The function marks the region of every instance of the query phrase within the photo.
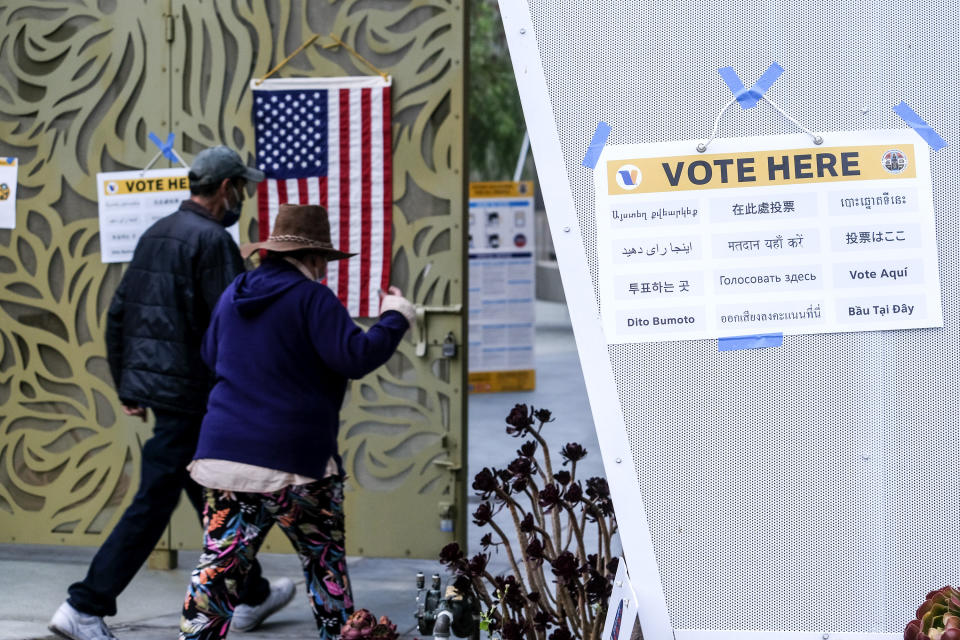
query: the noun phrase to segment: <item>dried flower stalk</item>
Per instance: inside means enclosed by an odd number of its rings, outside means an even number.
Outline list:
[[[577,481],[577,463],[587,455],[587,450],[579,443],[567,443],[560,451],[564,468],[554,473],[548,445],[542,430],[553,419],[550,411],[517,404],[506,418],[506,434],[524,439],[515,458],[505,469],[485,468],[474,477],[473,488],[482,501],[472,516],[475,525],[492,529],[481,538],[483,551],[468,559],[456,542],[445,546],[439,557],[456,576],[458,589],[472,589],[486,607],[481,625],[488,633],[509,640],[599,640],[617,561],[611,557],[611,540],[618,530],[606,480],[600,476]],[[504,553],[512,570],[507,575],[494,576],[487,569],[491,550]],[[493,518],[504,510],[509,513],[516,533],[510,537]],[[597,535],[597,553],[588,553],[586,542],[588,530]]]

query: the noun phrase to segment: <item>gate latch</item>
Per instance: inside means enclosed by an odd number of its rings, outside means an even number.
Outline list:
[[[419,357],[426,357],[428,339],[427,332],[427,314],[459,314],[462,310],[462,303],[448,306],[416,306],[416,341],[415,354]],[[456,351],[456,346],[453,340],[452,331],[446,338],[453,344],[454,356]],[[448,348],[444,342],[444,357],[453,357],[445,355]]]
[[[452,460],[446,459],[433,460],[433,464],[447,469],[453,473],[459,472],[462,468],[460,465]]]

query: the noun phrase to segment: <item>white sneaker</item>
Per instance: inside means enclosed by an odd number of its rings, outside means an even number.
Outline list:
[[[257,606],[239,605],[235,608],[230,627],[231,631],[243,632],[250,631],[256,628],[271,615],[284,607],[293,599],[295,592],[295,583],[289,578],[279,578],[270,582],[270,593],[264,602]]]
[[[109,630],[102,617],[82,613],[71,606],[68,602],[64,602],[55,613],[48,625],[48,630],[61,637],[70,640],[118,640]]]

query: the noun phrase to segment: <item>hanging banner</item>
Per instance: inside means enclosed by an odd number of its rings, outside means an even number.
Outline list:
[[[0,228],[7,229],[13,229],[16,225],[16,202],[17,180],[17,159],[12,157],[0,158]]]
[[[178,210],[181,202],[190,198],[188,174],[188,168],[175,168],[144,171],[97,173],[97,185],[102,263],[129,262],[140,237],[154,222]],[[239,226],[235,224],[227,229],[234,241],[239,242]]]
[[[603,326],[610,344],[728,337],[764,333],[802,334],[938,327],[943,324],[928,145],[910,130],[823,133],[823,145],[813,145],[809,137],[794,135],[715,140],[705,153],[696,153],[696,141],[606,146],[595,173],[597,225],[598,278]]]
[[[487,182],[470,184],[469,221],[469,387],[472,392],[531,390],[535,388],[535,373],[533,361],[535,277],[533,182],[529,181],[517,182]]]
[[[379,308],[379,291],[389,289],[392,254],[392,225],[393,203],[391,79],[376,76],[320,78],[288,78],[251,81],[258,167],[266,173],[266,179],[258,185],[259,239],[267,240],[281,203],[317,204],[327,208],[333,247],[358,255],[354,259],[329,262],[326,283],[354,317],[377,317]]]

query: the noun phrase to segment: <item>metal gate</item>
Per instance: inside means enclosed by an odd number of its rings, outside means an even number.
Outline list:
[[[227,144],[253,162],[250,79],[262,76],[315,32],[323,45],[333,33],[393,78],[394,247],[391,279],[425,310],[422,331],[410,331],[396,356],[384,367],[350,386],[342,415],[341,446],[347,471],[348,551],[352,554],[432,557],[446,541],[465,539],[464,483],[459,470],[466,462],[464,358],[442,358],[440,345],[449,334],[458,345],[465,335],[465,314],[457,310],[464,301],[464,89],[465,15],[460,5],[439,1],[346,0],[328,3],[272,1],[263,3],[160,1],[19,2],[0,7],[0,155],[19,158],[17,228],[0,232],[0,542],[98,545],[133,496],[139,471],[139,448],[151,429],[121,414],[105,358],[103,335],[106,309],[123,267],[100,262],[95,184],[96,172],[143,168],[154,154],[148,134],[176,132],[178,149],[187,161],[208,145]],[[342,46],[328,49],[313,45],[288,63],[278,76],[363,76],[368,70]],[[160,547],[199,548],[199,526],[183,501]],[[250,198],[241,221],[241,239],[257,238],[257,217]],[[264,548],[287,551],[289,545],[271,536]]]

